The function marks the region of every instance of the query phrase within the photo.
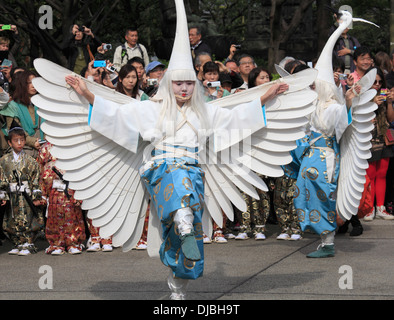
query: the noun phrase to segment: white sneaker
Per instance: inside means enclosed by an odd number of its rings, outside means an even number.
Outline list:
[[[18,256],[26,256],[31,254],[31,252],[27,249],[23,249],[19,251]]]
[[[227,239],[235,239],[235,235],[232,233],[228,233],[223,236]]]
[[[278,235],[276,239],[279,240],[289,240],[290,238],[290,236],[286,233],[280,233],[282,234]]]
[[[19,249],[17,248],[16,248],[12,249],[12,250],[8,252],[8,254],[13,255],[18,255],[19,253]]]
[[[374,219],[375,215],[375,208],[372,209],[374,210],[370,213],[366,214],[363,218],[364,221],[372,221]]]
[[[101,248],[100,243],[93,243],[88,247],[87,252],[97,252],[101,250]]]
[[[135,248],[137,250],[147,250],[147,244],[144,240],[140,240],[137,244]]]
[[[51,252],[51,255],[57,256],[62,255],[66,252],[65,251],[59,248]]]
[[[68,253],[73,255],[77,254],[81,254],[82,252],[82,250],[80,248],[72,247],[68,249]]]
[[[382,206],[376,207],[376,218],[378,218],[386,220],[393,220],[394,218],[394,216],[387,213],[385,206],[384,205]]]
[[[102,251],[105,252],[112,252],[113,250],[113,249],[112,245],[108,244],[106,244],[102,246]]]
[[[255,236],[255,240],[265,240],[266,238],[265,234],[263,233],[256,233]]]
[[[227,243],[227,241],[221,232],[215,232],[214,234],[213,241],[216,243]]]
[[[299,234],[292,234],[289,240],[290,240],[296,241],[302,239],[302,236]]]
[[[211,244],[212,242],[212,241],[208,236],[204,234],[203,237],[203,243],[206,244]]]
[[[235,240],[246,240],[250,238],[248,236],[247,233],[239,233],[235,238]]]

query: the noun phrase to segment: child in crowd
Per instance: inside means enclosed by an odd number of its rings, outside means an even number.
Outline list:
[[[36,160],[23,151],[26,141],[26,133],[21,127],[14,127],[9,130],[7,140],[9,145],[12,149],[12,153],[6,154],[0,161],[1,172],[0,173],[0,188],[3,200],[10,200],[10,206],[5,214],[3,227],[8,236],[15,246],[8,254],[24,256],[37,252],[34,242],[38,233],[44,224],[43,217],[41,211],[38,207],[41,203],[41,197],[42,195],[39,184],[40,174],[40,168]]]
[[[47,210],[46,233],[46,238],[50,246],[44,251],[48,254],[55,255],[62,255],[66,251],[71,254],[78,254],[82,252],[83,245],[82,244],[86,239],[84,220],[81,208],[82,202],[74,199],[74,191],[69,189],[66,181],[63,181],[63,172],[55,167],[55,163],[56,159],[50,153],[52,146],[50,143],[46,143],[40,150],[38,161],[41,166],[41,173],[40,185],[42,189],[43,197],[47,200],[48,206]]]

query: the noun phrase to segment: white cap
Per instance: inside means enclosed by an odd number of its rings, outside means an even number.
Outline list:
[[[180,70],[190,70],[194,72],[193,64],[190,47],[187,18],[184,4],[182,0],[175,0],[176,8],[177,19],[176,32],[174,44],[173,48],[172,53],[167,71]]]

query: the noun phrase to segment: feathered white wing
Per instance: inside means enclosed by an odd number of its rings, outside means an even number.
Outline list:
[[[376,94],[375,89],[370,89],[376,77],[376,71],[373,70],[368,73],[357,83],[363,87],[360,95],[353,100],[352,111],[352,122],[345,131],[340,141],[341,160],[340,161],[340,171],[337,192],[337,212],[343,220],[349,220],[353,215],[357,215],[360,202],[364,189],[364,185],[366,181],[366,169],[369,167],[368,160],[371,156],[370,148],[372,146],[370,142],[372,138],[371,131],[374,127],[372,121],[375,117],[376,104],[371,102]]]
[[[256,188],[265,191],[269,190],[258,174],[273,177],[278,177],[283,175],[282,165],[292,162],[290,151],[296,148],[296,140],[305,137],[305,127],[308,123],[307,117],[316,109],[313,103],[317,98],[317,94],[308,87],[316,80],[317,71],[313,69],[308,69],[293,75],[288,75],[276,81],[288,83],[289,91],[278,96],[266,105],[266,126],[245,139],[239,144],[233,145],[217,154],[208,142],[207,147],[208,161],[201,165],[205,173],[205,203],[206,209],[218,225],[222,227],[223,219],[223,211],[228,218],[232,220],[234,216],[233,205],[242,212],[247,210],[241,191],[259,200]],[[276,82],[271,82],[266,84],[210,102],[210,103],[226,108],[231,108],[242,103],[251,101],[263,95]],[[224,158],[231,161],[223,161]]]
[[[34,79],[34,85],[39,94],[33,97],[32,101],[39,109],[38,114],[46,121],[41,125],[48,141],[54,145],[51,152],[57,159],[56,166],[66,171],[64,178],[70,182],[69,187],[75,191],[75,199],[83,200],[82,209],[88,210],[88,217],[93,220],[93,225],[100,228],[101,237],[113,236],[113,246],[123,246],[124,250],[132,249],[138,242],[142,234],[149,198],[137,171],[142,163],[142,152],[148,143],[141,142],[136,153],[129,151],[98,133],[92,130],[88,125],[89,103],[72,89],[67,87],[64,76],[71,75],[70,71],[64,68],[44,59],[37,59],[34,63],[36,69],[42,77]],[[87,80],[85,80],[89,89],[95,94],[120,104],[129,103],[133,100],[108,88]],[[157,233],[151,237],[159,237]]]

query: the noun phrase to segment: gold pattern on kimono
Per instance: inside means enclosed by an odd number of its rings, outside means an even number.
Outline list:
[[[172,248],[171,239],[169,236],[166,242],[165,241],[165,246],[164,251],[166,252],[170,250]]]
[[[163,212],[164,210],[163,205],[159,205],[158,208],[158,214],[160,218],[160,221],[164,220],[163,219]]]
[[[184,263],[185,268],[190,269],[188,270],[192,270],[195,267],[196,261],[192,261],[187,259],[188,258],[184,258],[183,265]]]
[[[305,219],[305,211],[302,209],[296,209],[296,213],[300,222],[303,222]]]
[[[190,206],[190,195],[185,195],[181,200],[181,206],[182,208],[186,208]]]
[[[153,189],[154,193],[157,194],[158,194],[161,188],[161,181],[159,181],[155,187]]]
[[[309,201],[310,199],[310,193],[309,189],[305,188],[305,197],[306,201]]]
[[[202,223],[197,223],[194,225],[194,229],[195,235],[196,240],[203,240],[203,232]]]
[[[174,185],[172,183],[168,185],[167,185],[164,191],[164,197],[165,201],[168,201],[171,197],[173,193],[174,189]]]
[[[199,203],[197,203],[193,205],[190,207],[193,211],[200,211],[201,209],[201,204]]]
[[[326,159],[326,150],[322,149],[320,151],[320,157],[322,162],[324,162]]]
[[[300,190],[299,190],[298,186],[294,185],[292,187],[294,190],[293,194],[293,198],[297,198],[300,194]]]
[[[314,148],[310,148],[308,152],[306,153],[305,157],[311,158],[314,154],[315,150]]]
[[[308,167],[304,167],[301,172],[301,174],[302,178],[306,179],[305,173],[307,168]]]
[[[317,190],[316,194],[319,200],[323,202],[326,202],[328,200],[327,197],[327,196],[323,190]]]
[[[320,220],[321,219],[321,215],[319,211],[317,210],[312,210],[309,214],[309,220],[313,223],[318,223]]]
[[[176,250],[175,259],[175,263],[178,264],[179,258],[179,256],[181,248],[178,248],[177,252]]]
[[[316,180],[318,178],[319,174],[318,170],[316,168],[312,167],[306,170],[306,174],[309,179],[312,180]]]
[[[188,191],[193,189],[193,185],[191,180],[189,179],[191,178],[185,177],[184,177],[182,181],[182,183],[186,190],[188,190]]]
[[[330,223],[334,223],[336,220],[336,212],[334,211],[329,211],[327,214],[327,218]]]
[[[332,232],[333,231],[325,230],[322,232],[321,232],[320,236],[324,236]]]

